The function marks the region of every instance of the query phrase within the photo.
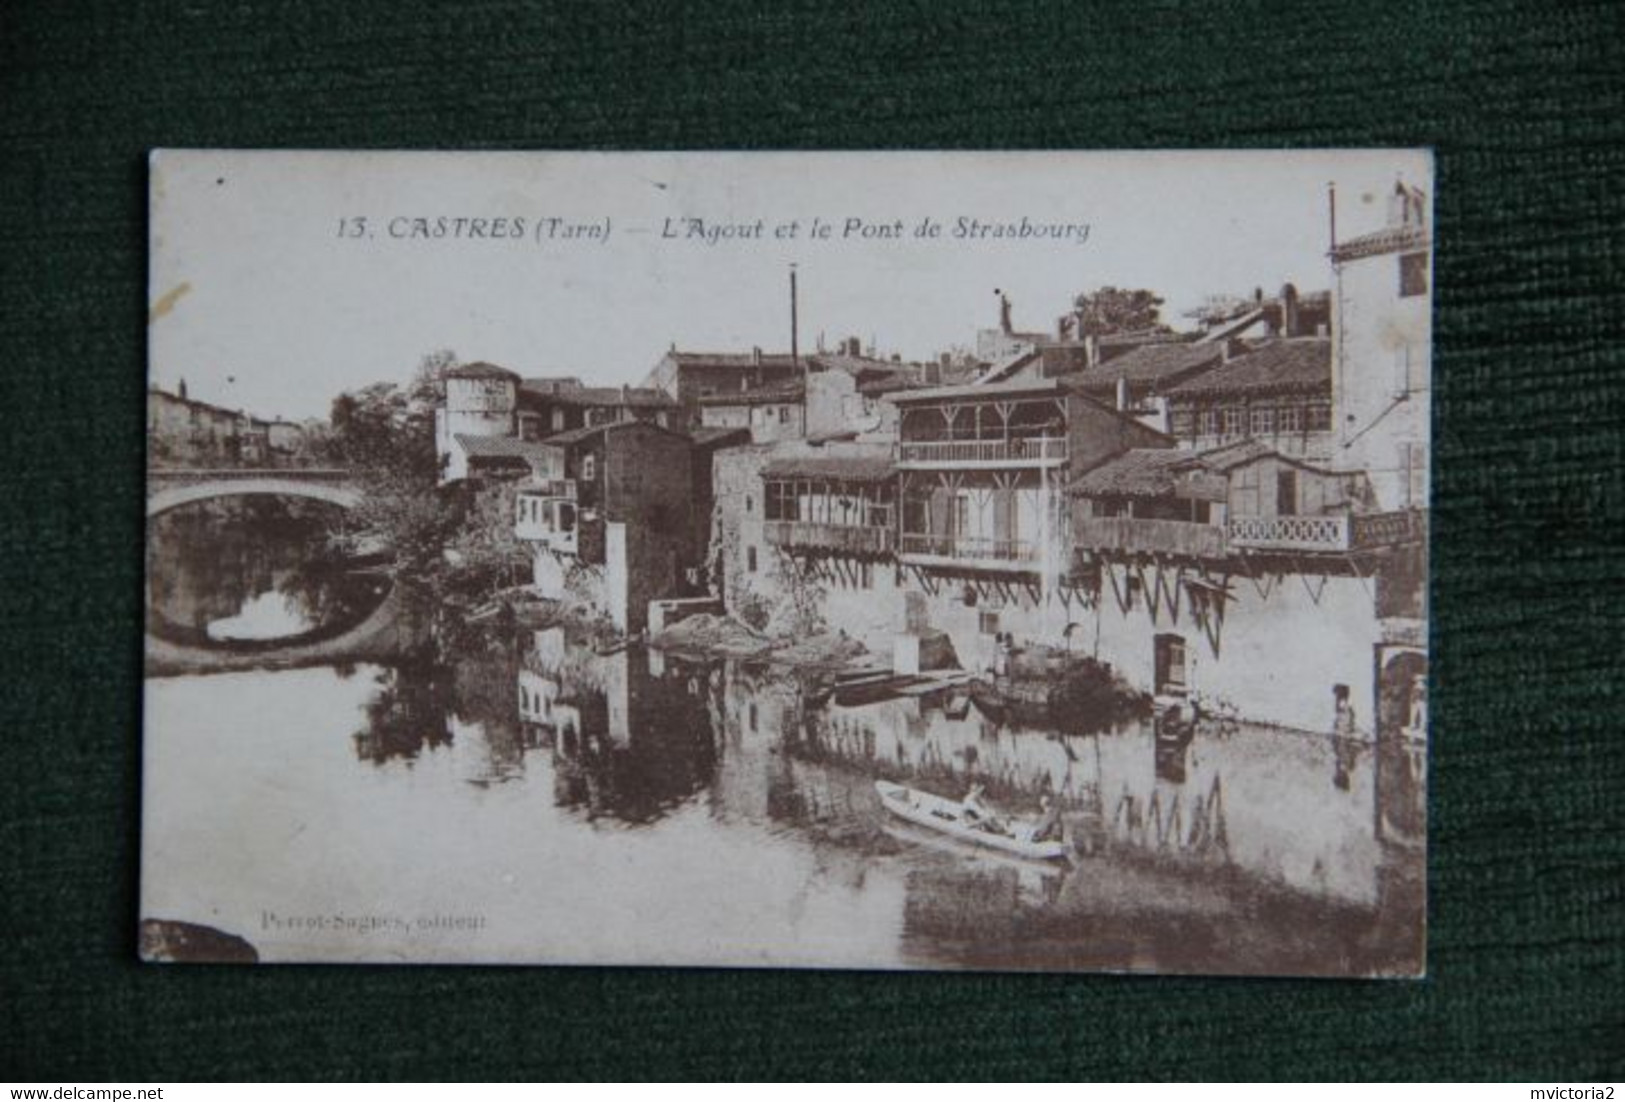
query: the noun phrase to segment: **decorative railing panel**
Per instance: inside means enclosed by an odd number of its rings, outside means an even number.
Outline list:
[[[898,460],[907,463],[926,463],[1037,464],[1066,461],[1069,442],[1063,437],[1054,438],[932,441],[906,441],[898,444]]]
[[[1349,522],[1346,516],[1305,516],[1284,515],[1271,517],[1232,517],[1227,524],[1228,541],[1232,547],[1290,550],[1319,551],[1347,550],[1349,546]]]

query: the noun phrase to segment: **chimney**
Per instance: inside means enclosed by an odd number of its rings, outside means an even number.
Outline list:
[[[891,362],[894,364],[900,364],[902,360],[900,353],[893,353],[891,357]]]
[[[1298,291],[1291,282],[1284,284],[1281,290],[1281,324],[1282,336],[1290,338],[1300,335]]]
[[[1086,368],[1090,369],[1098,367],[1100,362],[1100,352],[1098,335],[1088,334],[1084,338]]]
[[[861,339],[855,336],[849,336],[843,344],[842,352],[847,355],[854,357],[861,357]]]
[[[1126,376],[1119,376],[1116,382],[1116,399],[1115,408],[1119,411],[1126,411],[1128,407],[1128,386]]]

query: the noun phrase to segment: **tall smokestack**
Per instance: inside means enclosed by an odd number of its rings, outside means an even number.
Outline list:
[[[799,366],[798,329],[798,296],[796,263],[790,263],[789,270],[791,347],[792,366]]]
[[[1336,189],[1335,182],[1328,182],[1328,191],[1329,237],[1330,238],[1329,251],[1335,251],[1337,243],[1336,222]]]

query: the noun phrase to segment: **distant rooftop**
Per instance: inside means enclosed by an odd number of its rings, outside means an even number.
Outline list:
[[[1165,343],[1140,345],[1117,357],[1067,377],[1088,394],[1111,392],[1120,379],[1132,386],[1172,385],[1220,363],[1222,359],[1222,348],[1216,344]]]
[[[523,381],[517,373],[497,365],[482,361],[475,361],[450,368],[444,372],[443,378],[476,379],[481,378],[504,379],[519,383]]]
[[[896,469],[889,454],[879,454],[872,456],[796,456],[771,461],[762,470],[761,476],[764,480],[800,478],[861,483],[884,483],[896,476]]]
[[[1167,393],[1170,398],[1195,398],[1250,394],[1285,393],[1329,393],[1331,381],[1331,341],[1323,338],[1273,339],[1258,345],[1251,351],[1174,387]]]
[[[544,444],[509,436],[488,436],[458,433],[454,437],[467,456],[482,458],[513,458],[527,461],[545,459],[551,454]]]

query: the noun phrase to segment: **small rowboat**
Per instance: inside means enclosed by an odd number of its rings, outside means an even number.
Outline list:
[[[889,812],[914,824],[965,842],[1036,860],[1055,860],[1067,857],[1067,847],[1062,841],[1033,841],[1025,838],[1031,824],[1018,823],[1013,829],[995,830],[966,821],[961,803],[888,782],[876,781],[875,787],[883,804]]]

